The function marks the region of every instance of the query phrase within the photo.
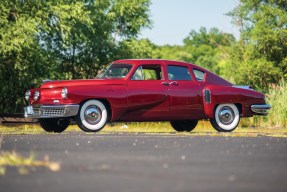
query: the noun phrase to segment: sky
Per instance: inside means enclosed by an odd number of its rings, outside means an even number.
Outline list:
[[[198,31],[201,27],[205,27],[209,30],[210,28],[215,27],[221,31],[230,33],[237,37],[239,36],[238,28],[231,23],[231,18],[225,14],[232,10],[239,4],[239,0],[151,0],[150,13],[151,18],[152,22],[152,28],[143,30],[140,38],[147,38],[157,45],[163,45],[167,44],[172,45],[183,45],[183,39],[187,37],[192,29]]]

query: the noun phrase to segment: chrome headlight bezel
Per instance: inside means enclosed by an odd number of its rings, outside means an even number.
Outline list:
[[[34,101],[37,101],[38,100],[40,96],[40,93],[37,89],[34,94],[34,98],[33,96]]]
[[[68,97],[68,89],[65,87],[63,87],[61,93],[61,95],[63,99],[67,99]]]
[[[28,101],[29,101],[31,94],[30,90],[27,90],[25,93],[25,100]]]
[[[268,100],[266,95],[264,95],[264,99],[263,97],[265,103],[267,104],[268,101],[266,100]]]

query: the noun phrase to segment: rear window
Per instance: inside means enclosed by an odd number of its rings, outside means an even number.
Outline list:
[[[193,69],[194,74],[198,82],[199,81],[204,81],[205,74],[206,73],[202,71],[197,69]]]

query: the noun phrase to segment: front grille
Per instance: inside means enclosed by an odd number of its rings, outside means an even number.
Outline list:
[[[34,106],[36,107],[33,107],[34,114],[35,114],[39,115],[40,113],[40,107],[38,106]]]
[[[206,90],[208,89],[204,90],[204,101],[207,103],[211,103],[211,97],[210,90]]]
[[[40,112],[42,112],[41,115],[44,116],[63,116],[65,113],[65,108],[45,108]]]

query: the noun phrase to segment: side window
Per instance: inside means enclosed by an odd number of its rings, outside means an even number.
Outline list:
[[[142,66],[140,66],[140,68],[139,66],[133,75],[131,79],[132,80],[143,80],[144,78],[143,77],[143,73]]]
[[[161,65],[156,65],[152,64],[154,65],[143,65],[138,67],[131,78],[131,80],[161,80],[162,78],[162,76]]]
[[[189,72],[187,67],[179,66],[168,66],[168,76],[169,80],[192,80],[192,78]]]
[[[202,71],[195,69],[193,69],[194,74],[198,82],[199,81],[204,81],[204,79],[205,73]]]

